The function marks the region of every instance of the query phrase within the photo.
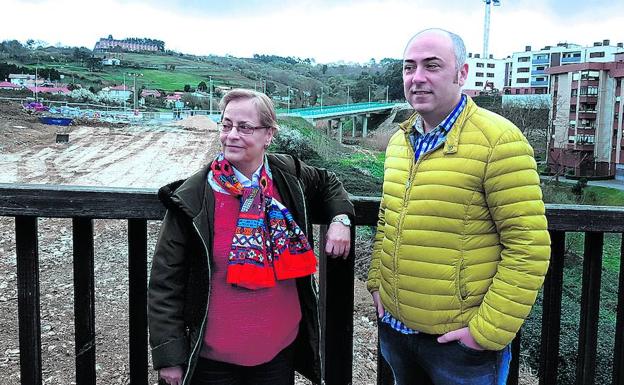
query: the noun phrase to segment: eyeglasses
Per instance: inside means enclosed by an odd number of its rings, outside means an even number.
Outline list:
[[[229,133],[235,126],[239,134],[246,135],[252,135],[255,130],[269,128],[265,126],[254,126],[244,123],[237,125],[235,125],[229,122],[218,122],[217,125],[220,131],[224,133]]]

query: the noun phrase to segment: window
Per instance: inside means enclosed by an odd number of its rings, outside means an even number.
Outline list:
[[[585,70],[587,71],[582,71],[580,74],[580,79],[583,80],[599,80],[600,74],[600,72],[595,70]]]
[[[581,52],[566,52],[562,54],[563,59],[564,58],[572,58],[572,57],[576,58],[580,58],[581,54]]]
[[[597,96],[598,94],[598,87],[596,86],[588,86],[586,87],[581,87],[580,90],[580,95],[583,96]]]
[[[602,52],[591,52],[590,54],[590,58],[596,58],[605,57],[605,52],[601,51]]]
[[[529,83],[529,78],[518,78],[517,81],[517,83]]]
[[[475,76],[478,77],[483,77],[483,72],[476,72]]]
[[[530,57],[526,56],[528,57],[520,57],[518,58],[518,62],[528,62],[530,61]]]
[[[483,82],[475,82],[475,86],[480,87],[484,86],[483,85]]]
[[[487,66],[487,68],[495,68],[495,64],[493,63],[488,63]]]
[[[496,75],[493,73],[487,73],[487,77],[492,78]]]
[[[476,63],[476,67],[479,68],[483,68],[484,66],[484,64],[482,63]]]
[[[571,92],[571,97],[576,97],[578,94],[578,89],[574,88],[576,89],[572,89]]]
[[[529,67],[519,67],[521,68],[517,68],[517,73],[527,73],[531,70],[530,69]]]

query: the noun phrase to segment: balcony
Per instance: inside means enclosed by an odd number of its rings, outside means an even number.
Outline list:
[[[579,97],[579,101],[582,103],[597,104],[598,98],[598,96],[596,95],[582,95]]]
[[[590,119],[594,120],[596,119],[597,111],[595,110],[580,110],[578,113],[578,117],[581,119]]]
[[[562,64],[579,63],[581,62],[581,57],[579,56],[575,57],[563,57],[561,58],[561,62]]]
[[[545,74],[545,70],[531,70],[531,75],[541,75]]]
[[[538,81],[536,80],[531,80],[530,84],[532,88],[533,87],[539,87],[541,86],[546,87],[549,85],[549,81],[547,80]]]
[[[17,267],[17,287],[18,329],[12,332],[19,341],[19,369],[21,385],[40,385],[44,383],[42,359],[39,276],[38,217],[72,218],[74,278],[74,298],[67,298],[67,302],[79,304],[75,316],[76,384],[96,384],[96,347],[94,302],[96,287],[94,264],[93,219],[123,219],[128,221],[128,261],[129,357],[115,358],[119,368],[128,368],[131,384],[148,385],[148,354],[146,308],[147,282],[147,220],[159,220],[165,215],[155,190],[98,188],[38,185],[16,185],[0,184],[0,216],[15,217],[15,239]],[[546,211],[552,242],[550,266],[544,285],[542,306],[539,384],[556,385],[559,360],[559,337],[562,332],[561,317],[566,232],[585,232],[585,245],[582,287],[581,320],[573,332],[579,335],[578,360],[576,364],[577,382],[583,384],[593,383],[597,353],[598,314],[600,307],[600,289],[603,237],[606,232],[624,232],[624,208],[563,205],[547,205]],[[352,384],[353,363],[354,265],[355,239],[352,235],[351,254],[348,260],[326,258],[323,252],[319,257],[320,316],[325,334],[322,341],[326,385]],[[379,198],[353,197],[356,213],[355,226],[376,226]],[[624,333],[616,333],[613,351],[613,384],[621,384],[624,380]],[[624,328],[624,251],[622,251],[616,322],[618,331]],[[508,385],[518,385],[521,332],[512,344],[513,357]],[[377,385],[392,385],[392,374],[383,360],[377,360]],[[70,345],[72,341],[60,340],[57,344],[66,343]],[[318,250],[324,250],[322,238]]]
[[[535,58],[535,56],[532,60],[532,64],[536,65],[537,64],[549,64],[549,58]]]

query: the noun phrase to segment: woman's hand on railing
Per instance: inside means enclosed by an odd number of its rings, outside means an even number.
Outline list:
[[[160,378],[170,385],[181,385],[182,381],[183,371],[180,366],[175,366],[173,367],[169,367],[163,368],[159,370],[159,374]]]
[[[379,318],[382,318],[385,312],[385,310],[382,303],[380,299],[379,291],[374,291],[370,293],[372,294],[373,302]]]
[[[325,250],[326,254],[336,257],[342,256],[345,260],[348,256],[350,251],[351,241],[351,232],[350,227],[338,222],[332,222],[329,226],[326,236],[326,243]]]

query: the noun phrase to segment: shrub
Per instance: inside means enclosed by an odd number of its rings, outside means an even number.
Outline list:
[[[276,152],[283,152],[297,157],[305,161],[316,156],[315,152],[310,146],[306,137],[298,131],[290,128],[286,126],[282,126],[280,130],[274,138],[273,143],[271,147],[271,151]]]
[[[587,185],[587,179],[585,178],[580,178],[577,182],[571,189],[572,192],[579,198],[582,196],[583,190]]]

